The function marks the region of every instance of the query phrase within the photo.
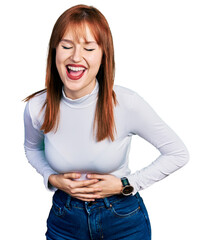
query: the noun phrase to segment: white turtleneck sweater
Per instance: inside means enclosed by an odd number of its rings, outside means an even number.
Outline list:
[[[24,144],[26,156],[30,164],[44,177],[45,188],[49,188],[48,179],[51,174],[71,172],[78,172],[82,173],[80,180],[85,179],[87,173],[111,174],[119,178],[126,176],[134,189],[133,195],[137,192],[164,178],[187,163],[188,159],[188,153],[186,147],[180,139],[139,95],[135,92],[129,89],[115,85],[113,88],[116,94],[118,103],[114,110],[114,114],[117,133],[113,142],[107,139],[100,142],[96,141],[93,136],[93,123],[99,85],[97,81],[94,90],[89,94],[78,99],[73,100],[66,97],[63,90],[60,106],[60,118],[58,130],[45,134],[40,130],[44,117],[44,111],[39,114],[46,97],[46,93],[36,96],[29,101],[26,105],[24,113],[25,137],[25,142]],[[145,168],[139,169],[132,174],[128,166],[131,139],[133,135],[137,135],[149,142],[159,150],[160,156]],[[56,189],[52,187],[50,189],[55,191]]]

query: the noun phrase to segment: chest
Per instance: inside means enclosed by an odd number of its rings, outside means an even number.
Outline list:
[[[86,109],[83,111],[74,111],[74,114],[66,111],[61,112],[60,119],[60,123],[56,133],[51,132],[51,133],[45,135],[45,152],[46,158],[53,169],[58,172],[77,171],[85,172],[90,171],[90,172],[109,173],[114,171],[122,166],[127,159],[127,157],[131,140],[131,136],[126,131],[124,125],[118,123],[119,119],[116,119],[116,125],[117,131],[115,141],[111,141],[107,139],[100,142],[96,141],[93,135],[94,111],[93,109]]]

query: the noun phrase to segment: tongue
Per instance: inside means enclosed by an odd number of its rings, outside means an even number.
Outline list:
[[[76,76],[78,76],[83,73],[83,70],[79,71],[74,71],[70,70],[69,75]]]

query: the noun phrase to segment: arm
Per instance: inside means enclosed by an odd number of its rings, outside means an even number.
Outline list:
[[[24,116],[25,138],[24,147],[26,156],[29,162],[37,171],[40,174],[44,177],[44,183],[46,188],[53,191],[59,189],[75,197],[84,201],[89,201],[93,200],[97,197],[97,193],[100,191],[99,187],[87,187],[93,184],[98,182],[98,180],[74,181],[74,179],[80,178],[80,174],[72,173],[59,174],[50,167],[45,157],[44,146],[44,136],[43,132],[38,129],[40,128],[33,123],[30,112],[29,101],[25,107]]]
[[[48,182],[49,176],[52,174],[57,174],[49,165],[45,158],[44,147],[44,136],[43,132],[38,129],[35,125],[33,125],[32,119],[30,114],[29,103],[29,101],[26,105],[24,113],[24,118],[25,138],[24,144],[25,152],[26,156],[29,162],[37,171],[40,174],[44,177],[44,181],[45,187],[51,190],[56,190],[56,188],[52,187]]]
[[[154,111],[138,94],[134,94],[131,109],[128,114],[129,118],[129,130],[132,134],[136,134],[143,138],[157,148],[160,152],[160,156],[149,165],[142,169],[138,170],[134,173],[127,176],[131,185],[134,186],[134,192],[144,189],[148,187],[154,183],[161,180],[170,174],[177,170],[183,166],[187,163],[189,159],[189,155],[187,150],[184,144],[181,140],[175,133]]]
[[[133,196],[136,192],[148,187],[154,183],[161,180],[180,168],[185,165],[188,161],[189,157],[188,152],[184,144],[181,140],[175,133],[155,112],[138,94],[134,93],[131,97],[130,106],[127,110],[127,114],[125,118],[127,122],[128,134],[136,135],[136,134],[143,138],[157,148],[160,152],[160,156],[145,168],[138,170],[132,174],[126,175],[130,183],[134,187]],[[89,174],[88,178],[93,179],[100,179],[101,181],[96,184],[91,185],[94,186],[98,186],[102,188],[102,192],[98,194],[102,197],[106,197],[114,194],[120,194],[122,187],[121,180],[111,175],[103,174]]]

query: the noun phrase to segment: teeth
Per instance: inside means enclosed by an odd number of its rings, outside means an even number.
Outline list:
[[[67,66],[68,68],[69,69],[73,71],[81,71],[86,69],[82,67],[77,67]]]

